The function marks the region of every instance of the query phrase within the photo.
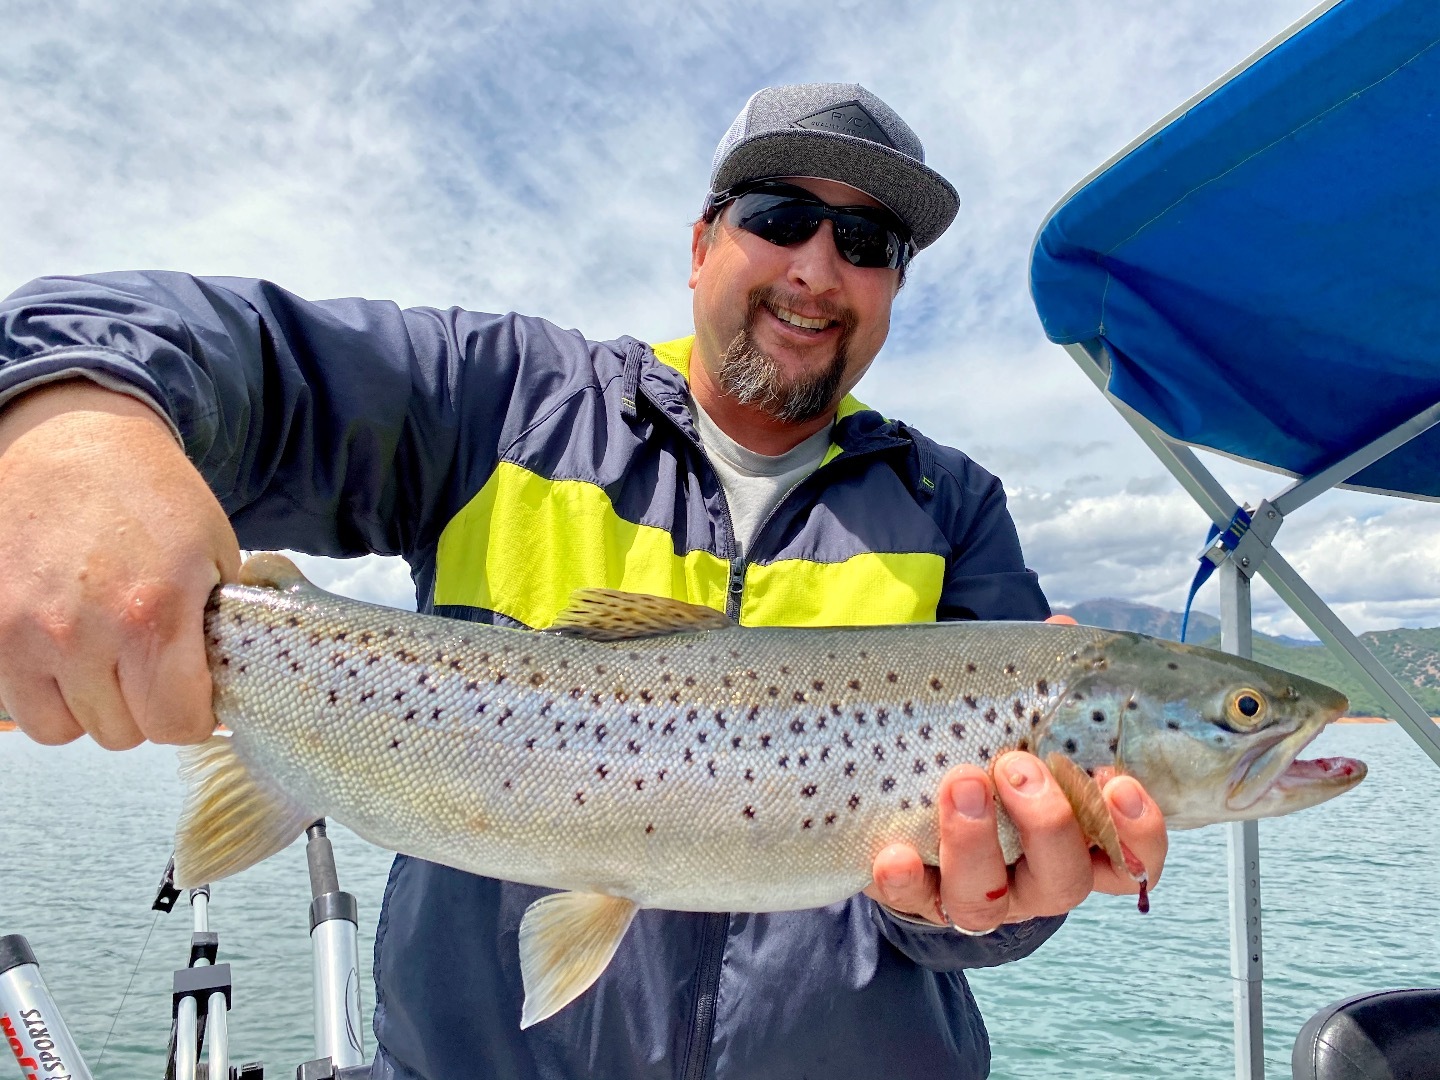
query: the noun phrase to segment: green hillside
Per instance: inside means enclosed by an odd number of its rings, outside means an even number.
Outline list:
[[[1432,716],[1440,715],[1440,628],[1371,632],[1360,635],[1360,640]],[[1313,647],[1291,647],[1254,635],[1253,654],[1256,660],[1335,687],[1349,696],[1352,715],[1394,717],[1395,709],[1361,685],[1328,649]],[[1198,644],[1219,647],[1217,636]]]

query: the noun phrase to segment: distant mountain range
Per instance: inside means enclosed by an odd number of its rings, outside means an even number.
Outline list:
[[[1349,696],[1352,715],[1393,717],[1394,709],[1359,684],[1340,661],[1316,641],[1253,633],[1254,659],[1333,686]],[[1369,632],[1358,635],[1363,643],[1431,715],[1440,715],[1440,628]],[[1084,624],[1138,632],[1178,641],[1182,615],[1158,607],[1110,598],[1083,601],[1070,608],[1055,608],[1057,614],[1067,614]],[[1187,636],[1188,643],[1219,648],[1220,622],[1213,615],[1192,611]]]

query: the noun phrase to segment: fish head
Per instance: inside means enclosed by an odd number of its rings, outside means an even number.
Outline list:
[[[1333,688],[1260,663],[1216,651],[1127,633],[1102,640],[1076,656],[1078,677],[1070,680],[1046,727],[1039,750],[1069,752],[1084,767],[1108,764],[1140,781],[1175,828],[1281,815],[1326,801],[1358,784],[1367,773],[1363,762],[1341,757],[1299,761],[1296,757],[1326,725],[1346,712],[1349,700]]]

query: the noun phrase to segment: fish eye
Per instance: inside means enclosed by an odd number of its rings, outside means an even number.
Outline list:
[[[1259,691],[1249,688],[1243,688],[1233,692],[1227,701],[1226,708],[1227,719],[1235,726],[1249,728],[1257,726],[1264,721],[1267,711],[1265,698]]]

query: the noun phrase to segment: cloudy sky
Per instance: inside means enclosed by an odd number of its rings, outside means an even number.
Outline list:
[[[1030,240],[1047,210],[1075,183],[1140,132],[1306,13],[1309,0],[1062,0],[798,4],[635,0],[623,7],[585,3],[252,0],[242,4],[0,0],[7,50],[0,72],[0,294],[37,275],[138,267],[266,277],[311,298],[353,295],[541,315],[594,336],[663,340],[689,331],[688,228],[701,200],[715,143],[753,89],[786,81],[859,80],[899,110],[926,142],[930,162],[956,184],[964,202],[957,224],[913,266],[886,349],[858,393],[868,403],[964,450],[1004,478],[1028,556],[1056,605],[1108,595],[1179,608],[1208,522],[1039,327],[1025,287]],[[1440,507],[1337,492],[1295,516],[1276,544],[1356,630],[1440,623]],[[412,604],[404,566],[365,559],[316,569],[322,582],[368,599]],[[1215,468],[1237,497],[1258,501],[1284,480],[1220,461]],[[1306,632],[1263,585],[1256,592],[1256,627],[1273,632]]]

